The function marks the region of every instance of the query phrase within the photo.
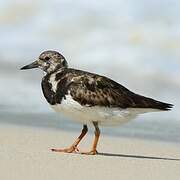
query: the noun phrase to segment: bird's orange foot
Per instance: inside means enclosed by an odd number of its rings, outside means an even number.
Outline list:
[[[79,152],[80,154],[87,155],[94,155],[98,154],[97,150],[92,150],[88,152]]]
[[[78,153],[79,151],[79,149],[77,147],[73,146],[71,146],[71,147],[63,149],[50,149],[54,152],[58,152],[71,153]]]

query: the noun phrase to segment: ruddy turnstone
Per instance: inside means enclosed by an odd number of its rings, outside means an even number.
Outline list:
[[[68,68],[68,64],[66,60],[63,55],[58,52],[49,50],[41,53],[38,59],[32,63],[21,68],[23,70],[35,68],[39,68],[43,70],[46,74],[43,78],[41,83],[44,96],[52,108],[56,111],[62,113],[83,124],[83,128],[81,134],[76,140],[69,148],[61,149],[52,149],[52,151],[59,152],[65,152],[70,153],[75,152],[79,153],[77,146],[86,134],[88,130],[88,125],[93,124],[95,128],[95,138],[92,147],[91,151],[81,154],[87,154],[92,155],[97,154],[97,150],[96,150],[100,134],[99,126],[108,125],[110,126],[125,123],[141,114],[148,112],[159,111],[166,111],[171,109],[174,105],[162,102],[146,97],[134,93],[118,83],[104,76],[84,71]]]

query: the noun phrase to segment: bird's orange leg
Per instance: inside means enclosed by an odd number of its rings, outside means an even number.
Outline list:
[[[89,155],[93,155],[98,154],[97,150],[97,146],[100,135],[100,130],[98,126],[98,123],[97,122],[93,122],[93,124],[95,128],[95,134],[94,132],[95,136],[95,137],[91,151],[87,152],[79,152],[82,154]]]
[[[79,151],[77,147],[80,142],[86,134],[88,131],[87,125],[83,125],[83,127],[82,131],[80,135],[76,140],[69,148],[61,149],[50,149],[54,152],[58,152],[73,153],[77,153]]]

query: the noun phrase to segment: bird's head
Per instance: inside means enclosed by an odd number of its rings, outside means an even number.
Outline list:
[[[59,52],[55,51],[54,51],[48,50],[50,51],[45,51],[42,53],[40,55],[38,59],[32,63],[25,66],[20,69],[23,70],[35,68],[39,68],[46,72],[47,73],[51,73],[59,69],[63,69],[68,67],[67,61],[66,60]]]

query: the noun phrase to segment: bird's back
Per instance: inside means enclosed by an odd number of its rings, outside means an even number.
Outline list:
[[[163,110],[168,110],[172,108],[172,105],[139,95],[132,92],[123,86],[116,82],[104,76],[102,76],[92,73],[84,71],[67,68],[62,71],[56,72],[51,74],[44,77],[42,83],[42,87],[44,94],[46,98],[50,104],[60,104],[63,98],[65,99],[66,95],[70,94],[74,100],[83,106],[97,106],[108,107],[131,108],[149,108]]]

